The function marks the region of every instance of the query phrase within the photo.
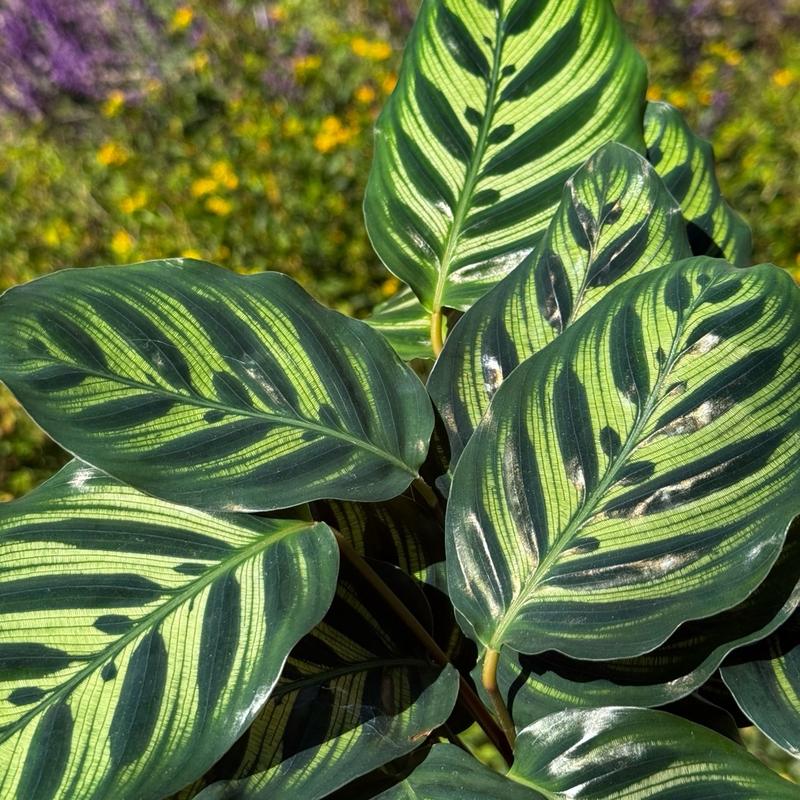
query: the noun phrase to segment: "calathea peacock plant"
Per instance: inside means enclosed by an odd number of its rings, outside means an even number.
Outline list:
[[[380,118],[365,206],[368,231],[380,257],[408,287],[365,324],[324,309],[291,280],[273,272],[242,277],[205,263],[181,259],[59,272],[6,292],[0,299],[0,376],[36,421],[76,458],[43,486],[0,508],[0,797],[15,800],[162,800],[373,798],[792,798],[800,792],[744,751],[736,727],[749,719],[790,752],[800,751],[800,529],[791,522],[800,511],[800,290],[773,265],[749,266],[749,229],[720,196],[710,152],[669,105],[645,103],[645,71],[605,0],[426,0],[412,33],[397,88]],[[460,733],[476,721],[509,765],[499,773],[461,747]],[[434,358],[426,386],[403,359]]]

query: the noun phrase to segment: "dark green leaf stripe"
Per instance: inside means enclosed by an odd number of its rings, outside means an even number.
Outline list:
[[[293,280],[274,272],[241,277],[207,263],[176,259],[128,266],[63,271],[9,291],[0,300],[0,376],[43,428],[69,451],[140,489],[187,505],[228,510],[263,510],[288,507],[322,497],[376,501],[395,496],[409,485],[425,455],[433,422],[430,403],[418,379],[367,325],[318,306]]]
[[[684,623],[663,645],[639,657],[609,661],[578,661],[552,651],[536,655],[523,655],[506,648],[502,652],[498,674],[498,681],[513,718],[521,726],[565,708],[622,705],[653,707],[675,702],[704,685],[715,672],[726,655],[735,649],[768,636],[790,617],[800,601],[800,525],[792,525],[780,556],[767,577],[754,592],[734,607],[708,618]],[[739,653],[734,653],[729,660],[737,660]]]
[[[404,287],[397,294],[375,307],[372,315],[365,320],[372,328],[383,335],[391,345],[400,358],[406,361],[419,358],[423,359],[431,357],[432,349],[430,334],[430,317],[409,287]]]
[[[426,308],[467,308],[527,255],[542,234],[567,178],[596,148],[615,139],[643,151],[642,124],[645,67],[625,36],[608,0],[425,0],[408,43],[397,87],[381,115],[376,128],[375,155],[365,200],[366,226],[375,249],[389,269],[411,286]]]
[[[619,281],[691,255],[680,210],[653,169],[642,157],[623,145],[612,143],[598,150],[565,185],[559,205],[542,242],[530,256],[464,315],[452,332],[427,384],[447,428],[454,465],[501,382],[517,365],[550,342],[605,295]]]
[[[751,264],[752,240],[750,228],[743,218],[731,208],[722,196],[715,172],[715,159],[711,144],[693,133],[677,109],[664,102],[648,102],[644,122],[647,156],[681,207],[686,221],[693,253],[700,255],[704,254],[725,258],[738,267]]]
[[[492,772],[469,754],[452,745],[435,745],[426,759],[394,787],[378,795],[379,800],[539,800],[647,800],[740,800],[797,798],[797,786],[782,779],[739,746],[719,734],[666,713],[634,708],[607,707],[593,710],[570,710],[553,714],[525,728],[517,738],[514,764],[505,777]]]
[[[174,800],[196,797],[208,800],[295,798],[299,800],[317,800],[356,778],[414,749],[425,741],[429,732],[443,723],[452,711],[458,690],[458,678],[454,668],[436,668],[382,606],[364,605],[363,590],[345,564],[334,601],[323,622],[301,641],[290,656],[277,688],[247,733],[201,781],[181,792]],[[391,578],[394,591],[430,626],[430,612],[420,591],[407,576],[395,575]]]
[[[639,655],[662,643],[681,622],[715,614],[739,602],[761,582],[779,554],[800,493],[800,291],[784,272],[766,264],[743,271],[701,256],[625,281],[561,336],[514,371],[501,387],[455,469],[447,517],[448,578],[452,600],[479,642],[497,650],[502,643],[527,654],[553,649],[575,658],[606,659]]]
[[[293,646],[321,619],[333,598],[339,553],[329,529],[323,524],[211,515],[149,497],[80,462],[72,462],[51,480],[22,499],[0,507],[0,797],[10,800],[137,800],[162,797],[201,775],[241,735],[270,693]]]
[[[721,670],[722,677],[741,709],[754,724],[775,743],[796,756],[800,756],[800,612],[796,612],[777,632],[765,640],[733,654],[725,661]]]

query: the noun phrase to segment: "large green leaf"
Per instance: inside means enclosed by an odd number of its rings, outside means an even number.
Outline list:
[[[790,617],[800,601],[800,523],[791,527],[781,555],[765,580],[742,603],[711,617],[685,623],[662,645],[649,653],[633,658],[610,661],[578,661],[552,651],[535,655],[522,655],[504,647],[499,663],[498,682],[512,716],[520,726],[567,707],[596,707],[609,705],[658,706],[675,702],[706,684],[727,654],[737,648],[768,636]]]
[[[526,256],[542,234],[567,178],[597,147],[614,139],[643,151],[644,65],[625,35],[608,0],[425,0],[407,46],[398,84],[376,127],[375,155],[365,200],[367,229],[375,249],[388,268],[409,285],[427,309],[468,307]]]
[[[565,185],[559,205],[542,242],[526,260],[469,310],[455,327],[429,379],[427,387],[447,427],[454,465],[501,382],[517,365],[549,343],[587,311],[619,281],[691,255],[680,209],[650,165],[640,156],[623,145],[612,143],[597,151]]]
[[[796,756],[800,756],[800,610],[771,636],[763,641],[732,654],[724,663],[721,670],[722,678],[742,710],[753,723],[775,743]]]
[[[367,500],[391,498],[408,487],[425,455],[433,422],[429,401],[418,379],[369,326],[318,306],[293,280],[274,272],[241,277],[209,264],[178,259],[129,266],[62,271],[8,291],[0,300],[0,375],[37,422],[66,449],[138,488],[187,505],[234,510],[263,510],[288,507],[322,497]]]
[[[715,159],[711,144],[693,133],[677,109],[664,102],[651,102],[647,104],[644,120],[644,132],[648,158],[680,205],[687,223],[692,250],[697,255],[723,256],[738,267],[751,264],[752,240],[750,228],[740,215],[729,206],[722,196],[715,172]]]
[[[397,624],[381,604],[364,604],[361,586],[345,562],[334,602],[324,621],[294,649],[272,697],[236,746],[198,783],[179,794],[180,800],[197,796],[203,800],[255,800],[279,798],[318,800],[354,779],[418,747],[451,713],[458,691],[458,675],[452,667],[442,668],[433,665],[402,626]],[[430,612],[419,589],[406,576],[382,573],[409,608],[430,626]]]
[[[241,735],[271,692],[290,650],[322,617],[333,599],[339,551],[326,525],[231,516],[215,516],[148,497],[79,462],[72,462],[50,481],[20,500],[0,508],[0,796],[12,800],[138,800],[163,797],[201,774]]]
[[[551,344],[518,367],[501,386],[455,469],[447,517],[447,558],[450,595],[478,641],[496,650],[504,643],[520,652],[535,653],[553,649],[576,658],[605,659],[639,655],[662,643],[682,621],[713,615],[739,602],[762,581],[780,552],[790,520],[797,513],[800,489],[800,290],[783,271],[767,264],[743,270],[700,256],[633,278],[618,287]]]
[[[394,787],[378,795],[379,800],[495,800],[502,797],[511,800],[643,800],[653,798],[676,800],[708,800],[797,799],[798,787],[779,777],[742,748],[716,733],[666,713],[634,708],[609,707],[588,711],[570,710],[551,715],[522,730],[517,740],[514,764],[505,777],[492,772],[461,749],[448,745],[435,745],[423,763]]]

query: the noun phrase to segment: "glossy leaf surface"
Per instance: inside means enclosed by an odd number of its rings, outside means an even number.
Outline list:
[[[205,263],[177,259],[129,266],[62,271],[8,291],[0,300],[0,375],[37,422],[60,444],[84,460],[147,492],[192,506],[230,510],[263,510],[288,507],[322,497],[368,500],[391,498],[408,487],[425,455],[433,422],[429,399],[417,378],[369,326],[318,306],[293,280],[274,272],[243,277]]]
[[[722,677],[742,711],[766,735],[774,742],[795,756],[800,756],[800,612],[796,612],[791,618],[771,636],[763,641],[735,653],[725,661],[721,670]]]
[[[800,525],[793,525],[780,556],[767,577],[754,592],[734,607],[708,618],[688,622],[680,626],[665,643],[649,653],[633,658],[610,661],[578,661],[552,651],[535,655],[521,655],[505,647],[500,658],[498,681],[514,720],[521,727],[548,714],[570,707],[596,707],[614,705],[652,707],[672,703],[705,686],[727,654],[740,647],[768,636],[790,617],[800,601]]]
[[[695,258],[625,281],[560,337],[516,369],[500,388],[455,469],[447,517],[447,557],[450,595],[477,640],[496,650],[504,643],[520,652],[535,653],[553,649],[575,658],[606,659],[639,655],[662,643],[681,622],[715,614],[739,602],[763,580],[779,553],[800,495],[800,291],[785,273],[767,264],[741,271],[713,259]]]
[[[751,264],[752,238],[750,228],[741,216],[731,208],[722,196],[715,172],[715,159],[711,144],[693,133],[677,109],[664,102],[648,102],[644,119],[647,156],[681,207],[687,223],[692,250],[696,254],[723,257],[739,267]]]
[[[520,363],[552,341],[622,280],[691,255],[680,209],[650,165],[642,157],[621,144],[603,146],[565,185],[558,208],[539,247],[526,260],[469,310],[453,329],[428,381],[428,388],[447,427],[454,465],[504,378]]]
[[[567,178],[595,149],[610,140],[618,140],[643,151],[642,123],[645,68],[619,24],[609,0],[510,0],[504,3],[479,0],[425,0],[409,40],[397,88],[377,121],[374,161],[365,199],[366,225],[374,247],[388,268],[411,287],[428,310],[444,307],[465,309],[519,263],[541,237]]]
[[[203,800],[270,800],[277,797],[317,800],[358,777],[422,745],[430,731],[442,724],[451,713],[458,690],[458,677],[452,666],[442,670],[431,662],[380,602],[363,604],[364,589],[343,562],[342,575],[332,607],[322,623],[294,649],[274,693],[247,733],[202,782],[179,795],[180,799],[198,796]],[[393,589],[422,620],[430,624],[430,612],[419,589],[405,575],[388,576]],[[195,794],[206,783],[213,784]]]
[[[571,710],[553,714],[524,729],[517,739],[514,764],[505,777],[492,772],[468,754],[452,745],[436,745],[424,762],[397,786],[378,795],[379,800],[494,800],[502,797],[511,800],[644,800],[648,798],[668,798],[674,800],[751,800],[756,797],[778,800],[797,798],[797,786],[778,777],[744,749],[712,731],[669,714],[636,708],[610,707],[588,711]]]
[[[364,321],[386,338],[400,358],[406,361],[431,358],[433,354],[430,336],[430,315],[419,302],[409,287],[404,287],[397,294],[375,307],[372,315]]]
[[[22,499],[0,507],[0,767],[0,797],[21,800],[119,800],[163,797],[199,775],[240,736],[274,687],[289,651],[323,616],[333,598],[339,551],[326,525],[231,516],[215,516],[148,497],[79,462],[72,462],[51,480]]]

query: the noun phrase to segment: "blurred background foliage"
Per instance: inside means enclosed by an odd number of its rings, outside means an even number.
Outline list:
[[[403,45],[415,13],[417,0],[203,0],[184,4],[169,0],[0,0],[0,290],[63,266],[127,262],[180,255],[205,258],[239,271],[275,269],[290,273],[320,299],[347,313],[362,315],[398,288],[371,252],[362,224],[361,201],[370,163],[372,124],[395,82]],[[715,147],[721,184],[728,198],[753,226],[756,261],[771,261],[800,274],[800,0],[618,0],[616,7],[651,68],[650,97],[674,103]],[[9,395],[0,391],[0,501],[25,493],[61,464],[66,457],[26,419]],[[778,770],[799,778],[798,764],[751,731],[746,733],[750,749]],[[467,738],[475,750],[488,747],[478,735]]]

